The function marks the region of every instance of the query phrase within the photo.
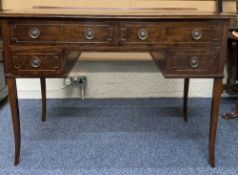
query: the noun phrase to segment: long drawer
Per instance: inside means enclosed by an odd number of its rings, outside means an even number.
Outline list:
[[[10,25],[10,31],[11,29],[10,38],[11,44],[21,43],[21,44],[25,43],[32,44],[63,44],[61,43],[75,44],[106,45],[112,45],[114,42],[114,25],[108,22],[69,22],[65,22],[57,23],[53,21],[47,23],[40,21],[24,21],[18,22],[13,20]]]
[[[212,43],[221,41],[222,25],[217,24],[213,22],[196,22],[190,23],[180,21],[182,22],[172,22],[174,23],[166,22],[144,22],[138,23],[125,22],[121,23],[120,28],[120,45],[146,45],[144,44],[153,45],[158,45],[162,43],[171,43],[175,44],[188,43]]]

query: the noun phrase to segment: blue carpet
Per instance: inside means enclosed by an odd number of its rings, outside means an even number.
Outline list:
[[[48,105],[47,120],[44,124],[40,121],[41,111],[41,100],[19,100],[20,108],[22,136],[21,163],[17,166],[13,166],[13,158],[14,154],[13,137],[9,105],[2,106],[0,110],[0,175],[90,175],[162,175],[166,174],[173,175],[238,175],[238,166],[238,119],[226,121],[219,116],[219,121],[216,152],[216,168],[211,168],[208,163],[208,139],[210,104],[210,99],[189,99],[189,121],[185,123],[182,117],[182,99],[118,99],[88,100],[82,101],[74,99],[56,100],[48,100]],[[222,101],[220,113],[231,111],[234,106],[235,99],[223,99]]]

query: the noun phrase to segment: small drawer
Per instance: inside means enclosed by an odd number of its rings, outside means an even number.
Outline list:
[[[114,29],[114,25],[110,23],[105,22],[99,23],[101,22],[60,22],[62,23],[52,21],[47,23],[43,23],[42,21],[36,22],[38,21],[27,21],[19,23],[17,21],[13,21],[10,25],[11,31],[11,44],[19,43],[24,44],[22,43],[47,44],[60,44],[64,43],[71,44],[86,44],[109,45],[113,45]]]
[[[31,51],[21,52],[17,52],[17,51],[12,53],[12,64],[14,73],[18,75],[24,75],[27,71],[27,75],[43,75],[49,73],[52,75],[58,74],[62,74],[63,70],[64,62],[63,54],[60,50],[54,51],[56,50],[46,51],[35,51],[29,50]]]
[[[161,53],[153,53],[152,55],[156,64],[161,70],[165,77],[175,77],[173,78],[180,77],[206,77],[223,76],[223,67],[220,63],[222,62],[219,60],[220,48],[200,49],[195,49],[191,48],[189,49],[185,49],[181,48],[180,50],[168,50]]]
[[[191,23],[183,22],[173,22],[173,26],[171,23],[162,21],[157,23],[155,22],[133,23],[121,23],[120,30],[120,44],[123,45],[133,44],[133,45],[137,44],[142,45],[140,44],[158,45],[162,43],[172,44],[193,43],[207,43],[216,42],[221,40],[220,36],[221,28],[223,26],[213,23],[203,22],[195,22]]]

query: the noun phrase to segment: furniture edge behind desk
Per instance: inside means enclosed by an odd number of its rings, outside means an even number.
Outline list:
[[[184,115],[187,115],[187,103],[189,78],[214,78],[210,120],[209,149],[209,161],[211,166],[215,167],[215,144],[220,100],[222,85],[223,71],[227,37],[230,16],[213,14],[207,15],[155,15],[151,16],[145,15],[138,16],[124,15],[85,15],[35,14],[9,13],[7,12],[0,14],[1,21],[4,51],[4,59],[7,82],[9,90],[9,94],[15,143],[15,165],[19,164],[21,141],[19,111],[17,93],[16,78],[40,78],[42,83],[43,111],[45,118],[45,102],[46,98],[45,89],[45,78],[65,77],[77,60],[77,56],[84,51],[97,51],[102,52],[109,51],[126,52],[130,51],[143,52],[145,51],[150,52],[156,64],[160,69],[165,78],[181,78],[185,79],[184,102]]]
[[[0,102],[7,97],[8,91],[7,93],[7,88],[5,78],[4,71],[3,56],[2,39],[0,35]],[[1,0],[0,1],[0,11],[2,11],[2,4]],[[1,28],[1,25],[0,27]],[[1,29],[0,30],[1,32]]]

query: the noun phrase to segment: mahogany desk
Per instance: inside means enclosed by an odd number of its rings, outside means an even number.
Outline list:
[[[73,10],[64,11],[60,10],[48,10],[20,11],[6,11],[0,12],[4,53],[4,60],[6,77],[9,90],[10,102],[15,142],[15,165],[19,164],[21,138],[20,131],[20,125],[17,92],[16,85],[16,78],[41,78],[42,91],[43,117],[45,121],[45,78],[65,77],[77,60],[77,56],[83,51],[91,51],[104,52],[108,51],[123,52],[150,52],[156,64],[163,74],[165,78],[185,78],[184,109],[185,120],[187,120],[187,98],[188,94],[189,78],[213,78],[214,82],[211,109],[209,145],[209,161],[211,166],[215,166],[215,143],[222,83],[224,63],[229,20],[233,14],[202,13],[167,11],[113,11],[109,12],[101,11],[79,10],[81,11]]]

